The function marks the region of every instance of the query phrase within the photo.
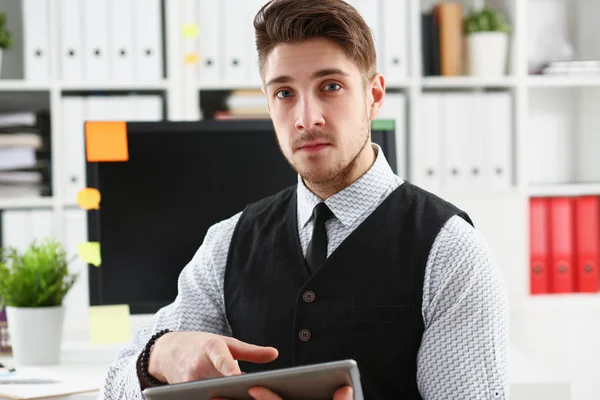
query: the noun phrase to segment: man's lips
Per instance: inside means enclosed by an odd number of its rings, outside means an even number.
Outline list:
[[[303,144],[296,149],[305,151],[314,152],[319,151],[331,145],[329,143],[325,142],[317,141],[319,142],[312,142]]]

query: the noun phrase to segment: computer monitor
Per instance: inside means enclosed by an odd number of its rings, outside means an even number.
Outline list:
[[[128,304],[133,315],[153,313],[174,300],[177,294],[177,280],[180,273],[201,245],[210,226],[241,211],[247,204],[268,196],[297,183],[297,176],[280,152],[271,120],[236,120],[220,121],[208,120],[192,122],[143,122],[127,123],[127,133],[129,160],[125,162],[87,162],[87,186],[98,189],[101,194],[100,209],[88,211],[88,240],[100,242],[102,264],[100,268],[89,266],[90,305]],[[381,146],[393,170],[396,171],[395,136],[392,121],[375,121],[372,132],[372,140]]]

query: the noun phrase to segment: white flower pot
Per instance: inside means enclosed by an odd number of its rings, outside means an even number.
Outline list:
[[[59,362],[63,330],[64,312],[64,307],[44,307],[34,308],[6,307],[8,328],[15,364],[23,366],[56,364]]]
[[[509,39],[507,33],[497,32],[478,32],[469,34],[466,38],[467,42],[467,74],[473,76],[490,78],[491,77],[497,77],[505,75],[506,71]]]

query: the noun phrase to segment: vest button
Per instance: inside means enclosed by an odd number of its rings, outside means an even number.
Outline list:
[[[300,340],[305,342],[311,339],[311,332],[307,329],[303,329],[299,332],[299,336]]]
[[[303,293],[303,299],[306,303],[310,303],[314,301],[315,299],[315,293],[311,291],[307,291]]]

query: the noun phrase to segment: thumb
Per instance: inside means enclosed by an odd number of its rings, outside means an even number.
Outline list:
[[[353,398],[353,390],[351,386],[344,386],[335,392],[333,400],[352,400]]]
[[[257,363],[266,363],[274,360],[278,357],[278,353],[277,349],[270,347],[260,346],[249,344],[233,338],[227,338],[226,342],[232,355],[235,359]]]

